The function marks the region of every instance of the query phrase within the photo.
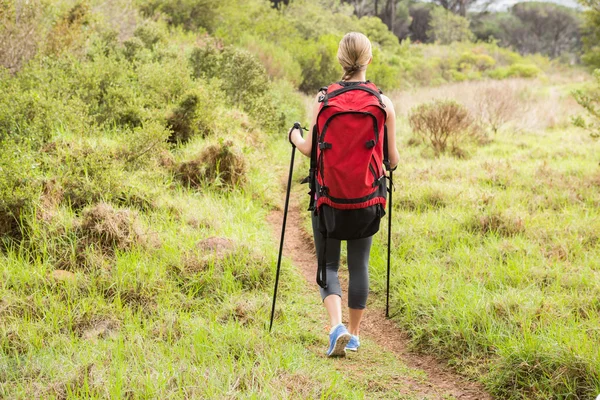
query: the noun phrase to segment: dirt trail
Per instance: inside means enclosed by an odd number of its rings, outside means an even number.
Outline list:
[[[470,381],[458,375],[430,356],[415,353],[408,350],[408,337],[392,321],[385,318],[383,310],[370,304],[368,308],[361,326],[361,337],[372,340],[381,347],[394,353],[396,357],[409,367],[423,371],[427,376],[427,380],[419,381],[406,377],[406,391],[412,394],[432,399],[441,399],[450,396],[457,399],[472,400],[491,400],[492,398],[483,388],[480,384]],[[302,228],[303,223],[298,204],[292,201],[288,215],[284,249],[284,255],[292,259],[310,285],[314,285],[314,291],[318,290],[315,282],[316,270],[316,259],[312,237]],[[272,212],[268,217],[274,236],[279,239],[283,214],[281,210]],[[343,273],[344,269],[340,269],[340,275],[345,279]],[[322,319],[326,320],[324,310]],[[347,298],[344,288],[344,299]],[[347,321],[347,314],[343,320]],[[348,286],[343,282],[343,287]]]

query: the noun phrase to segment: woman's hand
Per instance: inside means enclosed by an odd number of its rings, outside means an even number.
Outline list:
[[[302,135],[301,128],[297,128],[295,125],[294,127],[292,127],[288,133],[288,140],[295,148],[302,138]]]

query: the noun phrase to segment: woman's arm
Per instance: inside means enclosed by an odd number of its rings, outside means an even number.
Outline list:
[[[388,140],[388,155],[391,169],[393,169],[398,165],[400,156],[397,148],[396,141],[396,116],[394,106],[390,99],[386,96],[382,95],[382,98],[386,107],[386,111],[387,115],[386,124]]]
[[[310,157],[312,148],[312,138],[313,128],[316,123],[317,118],[320,107],[318,100],[320,93],[314,99],[312,112],[311,123],[304,139],[301,135],[300,130],[292,128],[288,134],[288,136],[292,142],[304,156]]]

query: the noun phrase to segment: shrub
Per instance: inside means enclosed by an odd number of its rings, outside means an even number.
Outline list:
[[[495,59],[490,56],[486,54],[476,54],[472,52],[464,52],[460,57],[457,62],[459,67],[461,71],[474,69],[478,71],[485,71],[491,69],[495,67],[496,63]]]
[[[477,109],[478,115],[484,123],[488,125],[495,135],[501,127],[516,116],[520,112],[527,106],[519,97],[516,89],[512,86],[499,83],[490,83],[482,88],[477,94]]]
[[[27,213],[31,212],[40,194],[41,184],[39,169],[39,164],[36,160],[33,153],[13,142],[7,141],[0,144],[0,240],[9,239],[21,240],[23,227],[22,222]]]
[[[319,88],[332,82],[339,81],[342,76],[342,70],[337,61],[336,56],[340,37],[333,35],[322,35],[316,42],[308,41],[295,44],[297,48],[295,51],[303,56],[299,60],[302,70],[302,81],[298,88],[308,94],[315,94]]]
[[[244,157],[240,150],[234,146],[233,141],[226,141],[222,144],[209,146],[200,153],[196,159],[186,162],[181,163],[177,169],[177,176],[187,185],[193,187],[199,187],[207,183],[215,184],[219,186],[232,187],[243,184],[246,178],[247,165]]]
[[[141,0],[140,9],[145,16],[151,17],[158,13],[165,15],[168,22],[173,25],[183,27],[190,30],[196,30],[201,27],[211,31],[216,20],[216,10],[220,4],[217,0]]]
[[[578,126],[590,131],[592,137],[596,138],[600,137],[600,69],[595,71],[594,75],[596,82],[595,87],[584,90],[578,90],[573,93],[573,95],[578,103],[586,110],[591,120],[590,122],[585,121],[582,117],[576,118],[574,122]]]
[[[123,162],[118,158],[116,150],[101,143],[94,144],[72,141],[66,142],[59,140],[50,144],[44,149],[47,156],[44,163],[45,169],[52,172],[56,177],[64,192],[63,201],[76,210],[80,210],[91,204],[118,198],[127,188]]]
[[[247,51],[230,46],[219,49],[217,44],[208,42],[204,47],[196,48],[191,54],[190,61],[194,76],[208,78],[219,78],[220,87],[231,104],[240,108],[250,114],[264,129],[275,131],[282,128],[282,118],[278,111],[278,106],[271,97],[271,86],[265,68],[256,57]]]
[[[125,161],[128,167],[136,169],[149,164],[153,160],[158,160],[161,154],[167,150],[167,142],[173,133],[163,126],[160,122],[151,120],[143,122],[141,127],[137,127],[128,135],[126,143],[122,143],[117,156]]]
[[[137,27],[134,32],[134,37],[139,39],[143,43],[146,48],[150,49],[159,42],[164,39],[164,34],[158,25],[158,24],[151,21],[146,21],[146,22]]]
[[[435,7],[431,13],[431,20],[429,24],[430,28],[427,33],[430,39],[442,45],[450,44],[456,42],[472,41],[474,37],[473,33],[469,29],[469,20],[459,15],[451,13],[451,12],[441,7]]]
[[[194,136],[198,135],[202,137],[206,137],[214,132],[213,126],[215,114],[211,94],[204,87],[200,86],[185,94],[176,107],[167,118],[167,126],[172,132],[168,140],[169,142],[174,143],[180,142],[184,143],[190,140]]]
[[[82,47],[84,43],[83,39],[85,35],[84,27],[89,24],[89,6],[83,2],[75,4],[60,20],[55,23],[49,34],[47,39],[46,50],[47,53],[56,55],[66,51],[73,50],[78,47]]]
[[[438,100],[430,103],[422,104],[412,109],[409,115],[409,123],[413,131],[419,135],[434,151],[436,156],[447,151],[448,145],[454,151],[458,152],[459,147],[469,139],[475,137],[479,134],[477,127],[473,118],[465,107],[453,101],[449,100],[442,101]]]
[[[265,68],[267,73],[271,78],[279,80],[287,80],[296,87],[299,85],[302,79],[302,71],[299,62],[284,48],[271,42],[266,41],[251,35],[244,35],[240,40],[240,44],[256,56],[261,63]]]
[[[269,88],[266,71],[260,62],[249,52],[231,47],[226,47],[223,51],[218,77],[222,80],[222,88],[230,99],[244,110],[252,113],[252,109],[258,100],[263,98],[267,93]]]
[[[515,77],[516,78],[534,78],[542,74],[542,70],[535,65],[531,64],[516,63],[507,67],[503,67],[497,68],[488,72],[488,76],[494,79],[503,79]]]
[[[21,66],[35,55],[40,45],[39,41],[42,27],[40,23],[40,18],[45,12],[45,2],[38,0],[20,3],[14,2],[2,2],[0,5],[0,66],[6,68],[13,73],[19,70]]]

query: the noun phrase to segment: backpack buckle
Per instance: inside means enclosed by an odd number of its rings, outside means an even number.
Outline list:
[[[330,149],[332,148],[332,144],[327,142],[323,142],[319,143],[319,149],[321,150]]]

